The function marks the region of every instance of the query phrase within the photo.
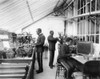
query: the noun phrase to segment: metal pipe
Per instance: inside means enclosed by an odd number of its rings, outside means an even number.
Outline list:
[[[32,13],[30,7],[28,0],[26,0],[26,2],[30,15],[33,22],[33,18]]]
[[[100,14],[100,11],[96,11],[94,12],[82,14],[75,16],[68,18],[65,20],[69,20],[82,17],[92,15]]]

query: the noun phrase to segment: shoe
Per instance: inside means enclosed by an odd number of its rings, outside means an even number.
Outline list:
[[[50,66],[51,69],[53,69],[53,66]]]
[[[54,67],[55,67],[55,65],[51,65]]]
[[[50,65],[52,66],[49,66],[52,70],[54,66],[55,68],[55,65]]]
[[[43,70],[36,70],[37,75],[38,74],[43,72]]]

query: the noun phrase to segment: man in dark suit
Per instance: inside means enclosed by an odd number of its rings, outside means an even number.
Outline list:
[[[49,48],[50,54],[49,67],[52,68],[54,67],[53,63],[54,59],[55,49],[55,45],[58,39],[59,38],[55,38],[53,37],[54,33],[53,31],[50,31],[50,35],[48,37]]]
[[[37,34],[38,36],[37,41],[35,45],[36,45],[37,58],[37,59],[39,67],[39,68],[40,69],[35,72],[39,73],[43,72],[43,58],[42,60],[44,48],[43,46],[45,42],[45,37],[42,33],[42,31],[39,27],[37,30]]]
[[[58,58],[64,58],[65,56],[65,58],[70,56],[71,55],[70,51],[70,47],[69,47],[72,41],[72,39],[68,37],[69,38],[67,38],[65,43],[61,45],[60,52]]]

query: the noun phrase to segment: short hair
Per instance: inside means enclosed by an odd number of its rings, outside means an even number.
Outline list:
[[[53,32],[54,33],[53,29],[52,31],[51,29],[50,34]]]
[[[42,32],[41,28],[36,29],[41,32]]]
[[[66,40],[66,42],[72,41],[72,38],[68,37]]]

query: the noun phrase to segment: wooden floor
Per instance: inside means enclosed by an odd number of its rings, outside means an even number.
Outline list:
[[[35,79],[55,79],[56,67],[52,69],[49,68],[48,64],[48,60],[44,59],[44,71],[42,73],[38,74],[35,73]]]
[[[45,59],[45,56],[43,57],[43,67],[44,67],[44,71],[41,73],[40,74],[36,74],[36,72],[35,72],[35,79],[55,79],[55,74],[56,74],[56,67],[54,67],[53,69],[50,69],[48,64],[49,64],[49,57],[47,57],[47,59]],[[56,58],[57,58],[57,55],[55,55],[55,59],[54,59],[54,65],[56,65]],[[37,62],[35,63],[35,70],[38,69],[38,65],[37,65]],[[48,56],[48,55],[47,55]]]

